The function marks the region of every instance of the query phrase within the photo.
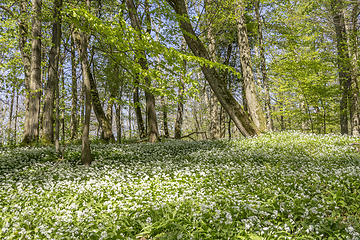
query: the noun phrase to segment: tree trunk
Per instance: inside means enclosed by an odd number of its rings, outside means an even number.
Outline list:
[[[11,99],[10,107],[9,120],[8,137],[8,145],[12,145],[13,143],[13,139],[11,135],[12,135],[12,124],[13,114],[13,110],[15,95],[15,91],[16,87],[14,85],[13,88]]]
[[[123,83],[121,82],[119,95],[118,102],[116,106],[116,120],[117,136],[117,140],[119,144],[121,144],[122,132],[122,123],[121,125],[122,119],[122,115],[121,117],[122,111],[122,102],[121,104],[122,98],[122,93]]]
[[[266,120],[263,112],[260,105],[256,91],[255,82],[252,69],[251,58],[251,53],[249,44],[248,40],[247,31],[244,13],[244,4],[243,0],[237,0],[235,8],[235,14],[237,22],[237,27],[238,41],[240,53],[240,58],[243,76],[244,83],[244,87],[247,103],[249,113],[254,123],[261,133],[266,131]]]
[[[88,70],[89,72],[89,76],[91,88],[91,92],[93,108],[96,116],[99,123],[100,127],[104,133],[104,139],[107,143],[111,140],[115,140],[114,135],[113,135],[111,126],[101,105],[99,94],[97,90],[96,84],[94,79],[90,71],[90,66]]]
[[[164,135],[165,137],[169,137],[168,119],[167,112],[167,106],[165,98],[166,97],[162,95],[161,97],[161,101],[163,117],[163,125]]]
[[[141,106],[139,94],[139,87],[135,86],[133,90],[133,97],[134,109],[136,117],[138,129],[140,139],[141,138],[145,138],[146,136],[144,124],[141,109],[140,105]],[[139,80],[137,79],[135,79],[135,85],[137,85],[139,84]]]
[[[155,99],[153,95],[150,91],[151,82],[149,78],[145,76],[145,82],[147,89],[145,90],[146,106],[146,111],[148,124],[148,128],[149,142],[152,143],[156,142],[159,134],[158,131],[155,104]],[[142,28],[140,20],[137,15],[135,6],[132,0],[126,0],[126,4],[129,11],[130,21],[131,19],[131,25],[135,30],[139,31],[139,38],[141,38],[141,34],[140,32]],[[146,70],[148,69],[146,57],[145,52],[141,52],[142,57],[138,59],[138,63],[139,63],[142,69]],[[148,11],[145,11],[147,16],[147,21],[148,33],[152,29],[149,27],[149,23],[150,19],[149,18]]]
[[[91,106],[91,89],[89,65],[87,57],[88,37],[85,33],[77,34],[79,33],[74,33],[74,37],[78,50],[79,50],[83,76],[84,85],[85,99],[85,116],[83,129],[82,142],[82,149],[81,158],[82,164],[86,166],[86,167],[90,166],[90,165],[93,160],[91,153],[90,145],[89,140],[90,122]],[[90,6],[90,1],[88,0],[87,1],[88,6]]]
[[[215,140],[220,138],[219,121],[218,102],[215,94],[213,90],[210,89],[210,139],[211,139]],[[211,20],[212,20],[210,8],[211,1],[210,0],[206,0],[205,3],[205,7],[207,15],[207,26],[208,30],[207,35],[209,43],[209,53],[211,61],[216,62],[217,62],[216,57],[215,41],[214,32]]]
[[[47,85],[45,91],[43,115],[43,128],[42,141],[44,144],[48,144],[52,143],[54,139],[53,129],[53,115],[54,97],[55,91],[58,75],[58,67],[60,51],[61,33],[61,17],[60,12],[62,8],[62,0],[54,0],[53,18],[52,35],[52,45],[50,50],[49,59],[48,78]]]
[[[221,104],[227,112],[241,133],[245,136],[252,136],[260,134],[260,132],[258,129],[249,118],[248,114],[246,114],[242,108],[235,99],[227,88],[226,84],[224,80],[220,75],[216,69],[203,65],[202,64],[201,68],[206,78]],[[183,34],[188,45],[194,54],[195,56],[210,60],[209,55],[203,44],[200,40],[196,35],[189,21],[184,19],[180,20],[180,26],[183,32]],[[186,7],[184,0],[166,0],[173,8],[177,14],[186,18],[189,19],[187,12]]]
[[[59,74],[56,75],[55,90],[55,97],[56,101],[55,106],[55,148],[58,155],[60,158],[60,144],[59,140],[60,132],[60,100],[59,81]],[[53,113],[50,114],[53,115]]]
[[[25,131],[24,136],[23,143],[30,143],[38,140],[39,134],[39,112],[40,108],[41,88],[41,19],[41,0],[33,0],[32,3],[33,16],[32,19],[32,39],[31,70],[31,74],[29,86],[28,103],[28,112],[24,115],[29,118],[24,121],[28,121],[28,131]]]
[[[25,144],[29,142],[30,127],[29,108],[29,97],[30,91],[31,65],[31,61],[30,54],[27,52],[26,47],[27,41],[28,27],[26,18],[27,14],[27,1],[25,0],[21,0],[19,5],[20,9],[20,13],[21,15],[19,23],[19,46],[21,54],[23,64],[24,68],[24,78],[26,98],[25,101],[25,119],[24,126],[23,141]]]
[[[359,114],[360,109],[359,104],[360,99],[359,95],[358,68],[358,42],[357,35],[358,37],[357,26],[357,19],[358,13],[359,3],[355,3],[352,10],[351,19],[351,23],[345,22],[346,30],[347,34],[348,32],[347,38],[348,48],[350,60],[351,61],[350,68],[350,77],[351,79],[349,95],[350,103],[350,116],[351,130],[351,134],[355,136],[359,135],[360,131],[360,118]],[[346,18],[343,19],[346,21]]]
[[[177,114],[175,124],[175,129],[174,138],[177,139],[181,139],[182,131],[183,118],[184,108],[184,95],[185,87],[184,76],[182,75],[180,75],[180,85],[178,91],[178,99]],[[183,38],[181,46],[183,52],[185,52],[185,45],[186,43],[184,38]],[[185,60],[184,61],[184,67],[186,71],[187,64]]]
[[[78,111],[77,88],[77,84],[76,71],[77,63],[75,51],[75,41],[72,33],[74,30],[72,26],[71,29],[71,65],[72,81],[72,85],[71,89],[72,93],[71,117],[71,135],[70,139],[73,141],[77,139],[78,137],[78,132],[77,127],[78,129],[78,123],[77,119]]]
[[[340,118],[341,134],[348,134],[348,106],[347,108],[348,100],[348,92],[351,82],[351,77],[349,74],[349,55],[346,42],[346,34],[344,18],[343,11],[343,4],[342,0],[331,0],[332,13],[335,27],[337,44],[338,61],[338,65],[340,88],[341,93],[340,108]]]
[[[259,52],[260,62],[262,77],[262,81],[264,86],[265,94],[265,110],[266,116],[267,130],[269,131],[273,131],[272,126],[273,125],[272,121],[271,112],[270,99],[269,80],[267,74],[267,72],[265,60],[265,53],[263,40],[262,27],[259,9],[260,7],[260,2],[261,1],[257,0],[255,7],[256,16],[258,25],[258,34]]]
[[[17,88],[16,95],[16,109],[15,116],[14,131],[14,143],[16,146],[17,140],[17,121],[18,117],[19,101],[19,93]]]

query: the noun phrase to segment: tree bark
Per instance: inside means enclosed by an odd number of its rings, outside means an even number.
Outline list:
[[[261,1],[257,0],[256,3],[255,7],[256,17],[258,25],[258,38],[259,48],[260,62],[262,77],[262,81],[264,86],[265,94],[265,110],[266,116],[267,130],[269,131],[273,131],[273,126],[271,113],[270,98],[269,80],[268,78],[265,60],[265,53],[263,39],[262,27],[259,9],[260,7],[260,2]]]
[[[119,96],[117,105],[116,106],[116,120],[117,136],[117,140],[119,144],[121,144],[122,134],[122,114],[122,102],[121,104],[122,98],[123,84],[121,80],[121,82]]]
[[[71,65],[72,83],[71,90],[72,94],[71,117],[71,135],[70,139],[73,141],[77,139],[78,137],[78,129],[77,131],[78,125],[77,116],[78,112],[77,87],[77,82],[76,71],[77,63],[75,49],[75,41],[72,33],[74,30],[72,26],[71,29]]]
[[[159,135],[158,130],[156,113],[155,104],[155,99],[153,95],[150,91],[151,82],[149,78],[145,76],[145,82],[147,89],[145,90],[146,106],[146,110],[148,125],[148,130],[149,142],[152,143],[156,142]],[[135,6],[132,0],[125,0],[128,9],[131,22],[131,26],[136,30],[140,32],[142,28],[140,20],[137,15]],[[146,56],[144,51],[141,52],[142,57],[138,59],[138,63],[139,63],[142,69],[147,70],[148,68],[147,63]],[[145,11],[146,13],[148,32],[152,29],[149,27],[149,23],[150,19],[149,18],[148,11]],[[139,37],[141,40],[141,33],[139,33]]]
[[[249,119],[249,115],[245,113],[241,106],[238,103],[227,88],[226,84],[224,80],[220,75],[216,69],[203,65],[201,67],[206,79],[210,85],[217,97],[219,101],[224,108],[227,112],[243,136],[254,136],[260,134],[260,132],[253,122]],[[209,55],[203,44],[200,40],[196,35],[190,23],[184,19],[180,19],[180,26],[183,32],[183,34],[188,45],[194,54],[195,56],[210,60]],[[172,7],[178,15],[185,17],[187,19],[189,19],[184,1],[185,0],[166,0]]]
[[[215,94],[213,90],[211,88],[210,90],[210,112],[210,139],[216,140],[215,139],[220,139],[220,132],[219,127],[220,127],[218,107],[218,102]],[[206,0],[205,3],[205,7],[207,15],[207,26],[208,30],[207,35],[209,43],[209,53],[211,61],[216,62],[217,62],[216,58],[215,41],[214,32],[211,20],[210,6],[211,2],[210,0]]]
[[[175,123],[175,127],[174,138],[177,139],[181,139],[182,131],[183,118],[184,108],[184,95],[185,87],[184,76],[182,75],[180,75],[180,85],[178,91],[178,99],[177,114]],[[181,45],[182,51],[185,51],[185,45],[186,43],[184,37]],[[184,67],[186,71],[186,62],[184,59]]]
[[[135,86],[133,90],[133,97],[134,109],[136,117],[138,130],[139,136],[141,138],[145,138],[146,136],[144,124],[141,109],[140,105],[141,106],[139,94],[139,87]],[[137,79],[135,79],[135,85],[137,85],[139,84],[139,80]]]
[[[266,120],[263,112],[260,105],[256,91],[255,82],[252,69],[251,58],[251,53],[249,44],[248,40],[247,31],[244,12],[244,0],[237,0],[235,4],[235,13],[237,29],[239,50],[240,50],[240,58],[243,76],[244,83],[244,87],[247,103],[249,113],[254,123],[261,133],[266,131]]]
[[[52,143],[54,139],[53,116],[54,96],[56,87],[58,75],[58,67],[60,51],[61,33],[61,17],[60,12],[62,8],[62,0],[54,0],[53,18],[52,35],[52,46],[50,50],[49,58],[48,77],[47,85],[45,91],[43,117],[43,128],[42,141],[44,144],[48,144]]]
[[[331,3],[333,19],[335,27],[337,44],[337,49],[338,57],[337,55],[339,78],[341,95],[340,106],[340,118],[341,134],[348,134],[348,106],[347,108],[348,100],[348,93],[351,82],[351,77],[349,73],[349,55],[346,42],[346,34],[344,18],[343,11],[343,0],[332,0]]]
[[[82,147],[81,160],[83,165],[87,167],[89,166],[93,160],[90,147],[89,138],[90,125],[91,103],[91,89],[89,65],[87,57],[88,40],[88,36],[84,33],[77,33],[73,32],[74,36],[75,42],[79,51],[79,54],[81,62],[84,83],[85,101],[84,100],[85,115],[82,138]],[[88,7],[91,1],[87,0]]]
[[[358,42],[357,35],[358,37],[357,25],[358,21],[357,20],[358,12],[360,3],[355,3],[352,10],[351,17],[351,23],[345,22],[345,26],[350,26],[345,28],[347,33],[348,33],[347,38],[348,47],[350,60],[351,61],[350,66],[350,75],[351,79],[349,95],[350,105],[350,116],[351,130],[351,134],[355,136],[359,135],[360,131],[360,110],[359,103],[360,99],[359,94],[359,82],[358,77],[359,73],[358,68]]]
[[[161,97],[161,101],[163,117],[163,125],[164,135],[165,137],[169,137],[168,119],[167,112],[167,106],[165,98],[166,97],[162,95]]]
[[[30,133],[30,129],[29,106],[29,102],[31,71],[31,60],[30,55],[26,50],[28,27],[26,17],[28,13],[27,12],[27,1],[25,0],[21,0],[19,5],[20,9],[20,13],[21,15],[19,23],[19,46],[21,54],[23,64],[24,68],[24,78],[26,98],[25,101],[25,120],[24,124],[23,143],[27,144],[29,141],[28,137]]]
[[[99,94],[97,90],[96,84],[94,79],[90,71],[90,66],[88,70],[88,71],[90,82],[91,90],[92,102],[94,111],[100,126],[100,127],[104,133],[104,137],[103,137],[106,142],[108,142],[111,140],[115,140],[112,130],[111,126],[101,105]]]
[[[31,70],[31,74],[29,86],[28,103],[28,113],[24,115],[29,118],[24,121],[28,121],[28,131],[24,131],[24,137],[23,141],[25,144],[33,142],[38,140],[39,134],[39,112],[40,108],[41,88],[41,19],[41,0],[32,0],[32,9],[34,13],[32,19],[32,39]]]
[[[16,93],[16,110],[15,115],[14,130],[14,143],[16,146],[17,140],[17,121],[18,117],[19,101],[19,93],[17,88]]]
[[[12,128],[13,112],[14,102],[15,96],[15,92],[16,88],[14,85],[13,88],[11,99],[10,107],[9,120],[8,137],[8,145],[12,145],[13,143],[13,139],[11,135],[12,135]]]

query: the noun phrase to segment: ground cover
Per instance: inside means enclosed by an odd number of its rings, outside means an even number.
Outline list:
[[[78,165],[81,150],[79,146],[68,146],[65,151],[65,160],[58,163],[54,149],[49,147],[2,149],[0,153],[0,239],[135,239],[140,236],[144,239],[328,239],[360,239],[360,156],[348,145],[360,139],[348,136],[304,134],[297,132],[267,134],[254,138],[232,140],[191,142],[175,141],[154,144],[104,145],[91,145],[96,162],[89,169]]]

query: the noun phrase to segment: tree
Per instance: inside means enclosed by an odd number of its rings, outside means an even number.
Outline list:
[[[145,92],[146,102],[146,111],[148,123],[148,128],[149,142],[151,143],[156,142],[159,135],[158,130],[156,114],[155,105],[155,100],[154,96],[150,91],[151,83],[149,77],[145,76],[145,80],[146,88]],[[136,9],[134,4],[132,0],[125,0],[128,9],[132,27],[139,32],[139,38],[141,38],[141,31],[142,29],[140,19],[136,13]],[[148,69],[146,57],[144,52],[140,52],[141,57],[137,60],[140,65],[142,69],[146,70]],[[151,29],[150,17],[148,11],[146,11],[148,26],[148,33],[150,33]],[[150,29],[149,27],[150,24]]]
[[[219,139],[220,137],[220,124],[219,120],[218,103],[216,96],[213,90],[210,90],[210,138],[213,139]],[[212,20],[210,9],[210,3],[212,3],[208,0],[205,0],[205,8],[208,15],[207,18],[207,27],[208,29],[207,36],[209,43],[209,54],[212,62],[217,62],[216,58],[215,39],[214,35],[214,31],[211,20]]]
[[[259,52],[261,71],[262,77],[262,81],[264,86],[265,94],[265,100],[264,98],[265,104],[265,112],[266,114],[267,130],[271,132],[273,127],[271,113],[270,98],[269,81],[266,67],[265,58],[263,37],[262,26],[262,22],[260,16],[260,2],[261,1],[257,0],[255,4],[255,8],[256,18],[258,26],[258,36]]]
[[[266,121],[257,96],[255,84],[254,77],[252,69],[250,48],[248,40],[248,36],[244,13],[245,9],[245,5],[243,0],[237,0],[234,5],[235,11],[235,16],[237,28],[238,43],[239,47],[243,79],[244,85],[244,89],[246,100],[247,107],[252,120],[261,133],[266,131]]]
[[[24,132],[23,143],[27,144],[38,140],[39,134],[39,112],[40,108],[41,86],[41,0],[32,0],[33,15],[32,20],[32,40],[31,67],[31,73],[29,85],[28,103],[27,112],[25,115],[27,118],[25,121],[28,128]]]
[[[202,65],[201,68],[206,78],[219,101],[223,107],[227,112],[241,133],[245,136],[253,136],[259,134],[260,132],[258,129],[249,118],[248,114],[246,114],[240,105],[236,101],[230,92],[227,88],[225,82],[215,68],[206,65]],[[184,0],[167,0],[167,1],[177,14],[182,17],[180,20],[180,27],[183,33],[185,39],[189,47],[192,51],[195,56],[208,60],[212,60],[209,55],[203,44],[200,40],[196,35],[193,29],[188,17],[187,10]]]
[[[88,167],[92,163],[93,159],[91,152],[89,140],[90,125],[91,103],[91,82],[90,78],[91,78],[89,69],[89,65],[87,57],[87,53],[89,37],[86,33],[82,32],[78,33],[79,32],[73,32],[75,43],[79,52],[82,69],[85,97],[85,120],[83,129],[82,140],[82,146],[81,161],[84,166]],[[90,0],[86,0],[86,4],[89,10],[91,5]]]
[[[54,99],[55,89],[58,88],[58,67],[60,51],[61,35],[61,16],[60,12],[62,8],[62,0],[54,0],[52,36],[52,44],[50,52],[49,57],[48,77],[47,86],[45,90],[44,107],[43,130],[42,141],[46,144],[52,143],[54,139],[53,124],[53,113]]]
[[[337,49],[338,59],[337,57],[339,80],[341,93],[340,108],[340,118],[341,134],[348,134],[348,94],[351,82],[351,77],[349,73],[349,58],[348,47],[346,43],[346,35],[345,22],[343,12],[344,4],[342,0],[331,0],[331,5],[332,15],[334,23],[336,34]]]

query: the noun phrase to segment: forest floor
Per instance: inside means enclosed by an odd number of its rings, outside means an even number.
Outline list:
[[[79,165],[81,146],[68,146],[65,150],[64,160],[58,161],[53,147],[2,149],[0,153],[0,239],[213,239],[360,239],[360,155],[348,144],[360,141],[360,139],[348,136],[303,134],[298,132],[286,132],[265,134],[255,138],[244,138],[233,140],[186,142],[174,140],[155,144],[92,145],[92,152],[96,161],[89,169]]]

